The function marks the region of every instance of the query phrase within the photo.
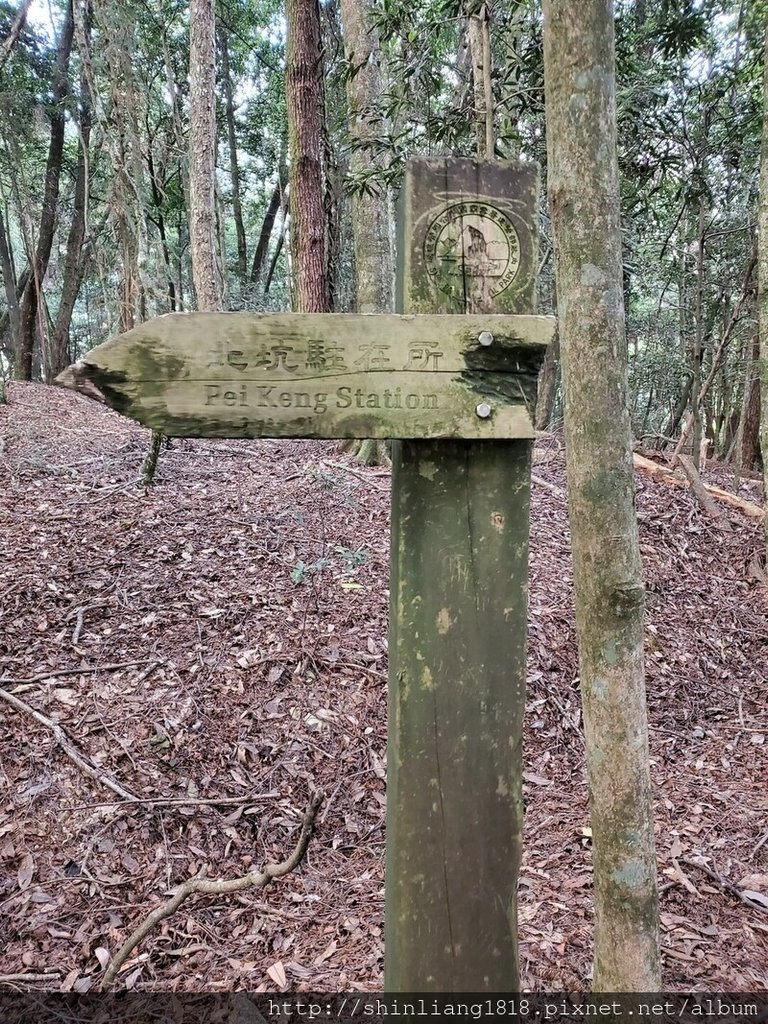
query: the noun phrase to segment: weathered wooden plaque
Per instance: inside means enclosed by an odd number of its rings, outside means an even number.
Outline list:
[[[401,195],[398,228],[398,309],[410,313],[531,313],[536,306],[538,191],[538,168],[536,164],[468,161],[462,158],[419,159],[417,172],[410,174]]]
[[[60,376],[59,382],[100,399],[127,416],[171,436],[206,437],[441,438],[497,438],[532,437],[538,365],[552,334],[552,319],[532,316],[424,316],[313,314],[176,313],[158,317],[92,350]]]

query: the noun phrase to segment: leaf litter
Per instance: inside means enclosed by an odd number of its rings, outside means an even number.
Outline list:
[[[207,866],[208,877],[233,877],[290,852],[310,789],[321,786],[327,796],[307,858],[298,871],[262,893],[187,903],[137,947],[118,983],[139,990],[381,990],[383,964],[384,852],[389,499],[382,470],[364,470],[329,442],[175,440],[162,452],[156,487],[136,488],[148,432],[85,399],[41,385],[12,384],[1,408],[0,684],[60,727],[92,766],[141,798],[141,804],[121,801],[72,762],[47,726],[0,701],[0,912],[3,922],[0,973],[19,987],[82,992],[95,988],[115,949],[172,887]],[[689,492],[637,476],[637,503],[648,598],[646,658],[665,985],[670,990],[756,991],[768,987],[768,794],[766,776],[768,599],[754,566],[762,544],[762,527],[725,508],[734,531],[725,534],[707,521]],[[522,980],[526,990],[588,990],[593,926],[591,857],[562,441],[553,435],[536,442],[531,537],[529,664],[524,777],[525,843],[519,893]],[[706,478],[735,491],[738,483],[715,463]],[[759,502],[758,483],[738,481],[739,494]]]

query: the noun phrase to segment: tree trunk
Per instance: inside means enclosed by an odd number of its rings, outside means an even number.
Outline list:
[[[283,202],[283,216],[281,228],[272,258],[265,283],[264,290],[265,297],[269,293],[280,256],[284,245],[288,222],[287,204],[286,201],[286,196]]]
[[[274,224],[283,199],[287,176],[287,170],[281,165],[279,172],[279,179],[274,189],[265,213],[254,256],[251,271],[251,282],[257,286],[262,276],[268,252],[270,239],[274,228]]]
[[[565,406],[565,430],[576,613],[593,837],[595,916],[594,990],[601,992],[647,992],[660,990],[658,907],[644,678],[643,635],[644,592],[633,493],[632,441],[626,400],[627,380],[616,137],[614,21],[612,0],[544,0],[544,45],[549,187],[556,260],[556,275]]]
[[[377,30],[373,28],[367,0],[340,0],[347,62],[359,70],[347,79],[347,97],[349,109],[349,132],[353,145],[349,168],[354,181],[366,176],[368,189],[356,191],[353,197],[352,216],[356,279],[356,310],[362,313],[391,313],[393,306],[393,271],[387,190],[382,181],[375,181],[375,171],[384,169],[372,148],[373,141],[383,128],[372,113],[381,102],[384,90],[381,50]]]
[[[553,339],[547,349],[539,376],[537,404],[535,414],[535,428],[542,431],[547,429],[550,423],[555,402],[560,374],[560,345],[559,332],[555,332]]]
[[[693,431],[693,455],[694,467],[699,468],[699,454],[702,435],[702,410],[701,405],[703,397],[701,393],[702,375],[702,365],[704,353],[704,340],[703,305],[705,284],[704,277],[705,233],[705,223],[706,207],[702,196],[699,202],[696,261],[695,329],[690,363],[693,375],[690,396]]]
[[[289,193],[295,302],[296,310],[302,312],[325,312],[330,310],[327,274],[327,247],[323,172],[324,86],[320,20],[318,0],[287,0],[286,7],[287,28],[285,78],[289,137]]]
[[[768,27],[765,33],[763,80],[763,111],[758,214],[758,315],[760,342],[760,378],[761,400],[760,433],[764,481],[764,499],[768,513]],[[768,564],[768,514],[765,516],[765,534],[766,564]]]
[[[216,134],[215,105],[215,28],[213,0],[190,0],[190,139],[189,146],[190,206],[190,233],[193,281],[199,310],[214,311],[220,308],[216,257],[215,182]]]
[[[242,210],[240,177],[237,150],[237,141],[228,42],[225,29],[219,32],[219,43],[222,60],[222,68],[225,103],[225,111],[230,164],[230,173],[232,192],[232,209],[236,232],[237,246],[237,274],[242,285],[247,282],[247,257],[246,236]]]
[[[168,306],[170,312],[175,312],[177,308],[176,289],[171,261],[170,249],[168,243],[165,217],[163,212],[161,191],[158,183],[154,159],[152,151],[153,139],[148,139],[147,168],[149,172],[150,184],[153,204],[155,208],[156,218],[154,222],[157,226],[161,244],[161,249],[166,273],[167,285]]]
[[[474,104],[474,118],[476,141],[476,152],[478,159],[492,159],[494,154],[494,139],[493,120],[494,108],[491,81],[490,22],[490,12],[488,4],[471,0],[466,5],[466,12],[468,28],[467,34],[471,56]]]
[[[0,266],[2,270],[3,283],[7,306],[7,315],[11,338],[11,347],[15,357],[18,343],[20,310],[19,309],[19,299],[7,233],[4,219],[0,210]]]
[[[738,445],[737,460],[740,469],[750,471],[755,467],[760,455],[760,400],[761,392],[759,372],[760,368],[760,335],[757,331],[751,344],[751,357],[748,361],[747,376],[744,387],[744,394],[737,432],[737,441]]]
[[[38,236],[30,275],[20,305],[20,319],[16,371],[18,379],[32,380],[32,360],[38,313],[42,300],[42,285],[47,269],[54,239],[64,145],[65,121],[64,101],[69,89],[68,74],[74,31],[73,0],[69,0],[58,43],[56,61],[51,84],[51,130],[44,185],[42,210]]]
[[[383,59],[377,30],[371,24],[371,14],[367,0],[341,0],[341,7],[347,63],[359,70],[347,79],[347,98],[349,110],[349,134],[353,144],[350,160],[352,181],[366,179],[367,188],[355,190],[352,201],[352,226],[355,262],[355,309],[361,313],[384,313],[392,311],[394,299],[393,288],[394,282],[387,188],[381,178],[376,182],[376,172],[385,170],[382,161],[374,152],[372,142],[382,130],[381,120],[374,115],[381,103],[385,86],[382,68]],[[357,459],[366,465],[379,464],[387,459],[383,443],[362,441],[356,451]]]
[[[89,181],[89,149],[91,126],[91,107],[89,91],[85,77],[81,74],[80,126],[77,164],[73,203],[73,211],[67,243],[60,300],[53,332],[47,380],[51,381],[73,361],[70,345],[70,326],[84,272],[83,249],[87,226],[86,222]]]
[[[686,374],[686,378],[683,390],[675,406],[670,412],[667,424],[663,429],[663,433],[671,443],[687,407],[689,402],[693,380],[693,373],[690,369]],[[667,442],[662,442],[662,448]]]
[[[32,4],[32,0],[23,0],[21,5],[12,25],[8,35],[0,48],[0,71],[1,71],[15,46],[24,27],[30,8]]]

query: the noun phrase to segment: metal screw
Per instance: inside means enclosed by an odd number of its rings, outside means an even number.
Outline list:
[[[481,345],[486,346],[490,346],[493,342],[494,338],[492,333],[488,331],[482,331],[479,335],[478,340]]]
[[[490,405],[486,403],[482,403],[477,405],[476,409],[476,413],[479,417],[484,419],[490,417],[492,410]]]

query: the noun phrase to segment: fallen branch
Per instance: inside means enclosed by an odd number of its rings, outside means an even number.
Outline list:
[[[671,469],[635,453],[633,457],[635,467],[649,476],[677,486],[688,487],[688,480]],[[756,504],[715,486],[702,484],[703,488],[714,497],[723,502],[739,509],[749,517],[758,520],[762,520],[765,514],[763,509]]]
[[[35,676],[14,680],[7,677],[0,678],[0,684],[17,686],[26,685],[35,685],[48,679],[65,676],[83,674],[91,674],[101,672],[110,672],[146,664],[143,660],[97,666],[92,666],[48,671]],[[153,670],[163,662],[155,662],[151,665]]]
[[[0,984],[19,982],[31,982],[60,981],[61,971],[54,971],[50,973],[23,973],[0,975]]]
[[[255,802],[277,798],[280,794],[277,790],[262,794],[227,798],[191,798],[187,797],[165,798],[147,798],[137,797],[130,800],[108,801],[96,803],[68,806],[62,807],[65,811],[90,810],[111,807],[116,807],[128,804],[139,804],[143,806],[203,806],[208,805],[212,806],[257,803]]]
[[[754,858],[759,851],[768,841],[768,831],[766,831],[761,837],[758,841],[753,850],[750,857],[750,860],[754,860]]]
[[[377,471],[369,469],[363,471],[338,463],[323,458],[322,463],[330,468],[343,471],[360,478],[365,481],[368,485],[380,490],[389,490],[389,484],[382,486],[370,478],[373,477],[391,477],[391,469],[385,469]]]
[[[532,474],[531,478],[533,483],[537,484],[537,485],[549,490],[560,497],[565,497],[566,493],[564,489],[553,483],[542,478],[535,474]]]
[[[138,798],[124,789],[105,774],[99,771],[80,754],[61,726],[57,722],[36,710],[16,696],[0,687],[0,699],[4,700],[18,710],[29,715],[52,731],[55,738],[68,758],[86,774],[102,785],[114,792],[122,799],[132,802],[137,802]]]
[[[679,458],[679,462],[695,496],[705,513],[722,529],[726,532],[732,532],[731,525],[704,485],[696,468],[690,456],[681,454]]]
[[[697,868],[708,876],[719,885],[718,886],[726,892],[738,898],[740,902],[752,909],[762,913],[768,913],[768,909],[751,900],[735,885],[725,879],[715,871],[703,863],[687,858],[679,858],[682,862],[689,866]]]
[[[115,955],[101,983],[101,991],[108,990],[122,966],[136,947],[158,923],[172,915],[189,896],[195,894],[226,894],[250,888],[263,888],[276,878],[284,876],[294,870],[305,856],[311,836],[317,812],[323,800],[323,792],[313,791],[305,812],[298,841],[291,855],[281,863],[267,863],[262,871],[252,871],[243,876],[232,879],[208,880],[205,876],[205,867],[196,875],[173,889],[171,898],[148,915],[129,937]]]

